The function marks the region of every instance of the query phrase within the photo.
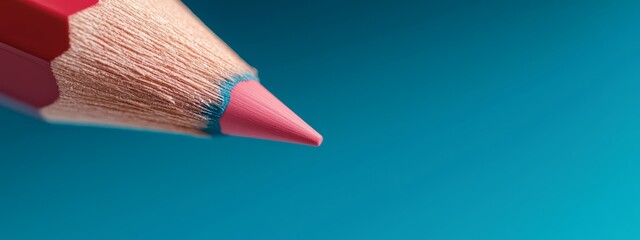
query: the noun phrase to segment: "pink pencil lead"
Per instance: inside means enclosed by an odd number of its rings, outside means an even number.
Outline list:
[[[323,137],[280,101],[257,81],[244,81],[239,83],[232,89],[231,94],[230,101],[224,113],[220,119],[220,124],[222,133],[230,135],[256,138],[279,141],[309,145],[318,146],[322,143]]]

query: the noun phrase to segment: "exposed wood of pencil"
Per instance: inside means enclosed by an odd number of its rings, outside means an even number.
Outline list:
[[[70,49],[51,63],[60,91],[60,98],[53,104],[43,109],[42,114],[47,120],[122,126],[188,133],[200,135],[209,121],[206,113],[208,104],[220,104],[220,84],[235,75],[253,73],[254,69],[249,66],[203,24],[180,1],[166,0],[102,0],[99,4],[74,15],[70,19]]]

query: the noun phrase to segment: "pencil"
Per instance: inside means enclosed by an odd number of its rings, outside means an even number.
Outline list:
[[[0,94],[5,104],[30,113],[50,122],[62,122],[112,126],[189,134],[198,136],[231,135],[319,146],[323,137],[313,129],[273,95],[259,82],[256,70],[243,60],[208,28],[179,0],[1,0],[0,5]]]

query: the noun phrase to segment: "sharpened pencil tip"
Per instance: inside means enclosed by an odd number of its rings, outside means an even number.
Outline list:
[[[323,136],[316,132],[315,132],[313,144],[310,145],[315,146],[320,146],[322,144],[323,140]]]
[[[239,83],[232,89],[229,103],[224,113],[220,119],[220,125],[222,133],[231,135],[263,139],[318,146],[322,143],[323,137],[280,101],[257,81],[244,81]]]

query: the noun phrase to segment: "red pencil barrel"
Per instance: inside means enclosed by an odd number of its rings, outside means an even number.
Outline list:
[[[0,5],[0,93],[36,108],[47,106],[58,98],[58,88],[48,63],[65,52],[69,47],[69,28],[68,17],[75,13],[96,4],[99,0],[1,0]]]

